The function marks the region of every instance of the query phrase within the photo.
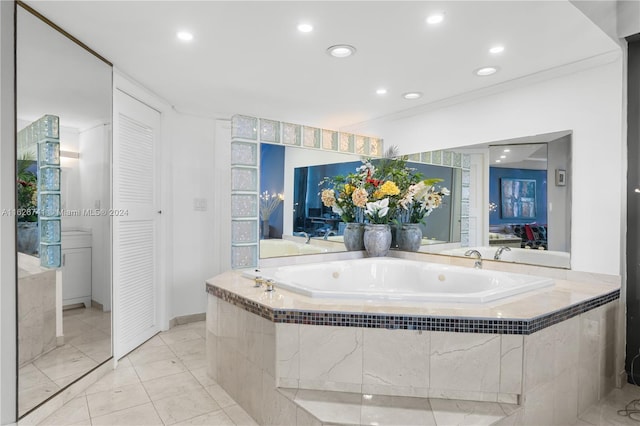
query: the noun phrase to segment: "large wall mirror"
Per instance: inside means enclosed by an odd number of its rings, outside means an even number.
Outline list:
[[[18,416],[23,416],[60,391],[110,358],[112,354],[111,331],[111,218],[106,214],[110,201],[112,86],[112,65],[80,45],[26,5],[19,2],[17,10],[17,81],[16,93],[17,129],[17,168],[18,214],[17,222],[18,262]],[[33,136],[34,124],[44,116],[57,117],[59,144],[52,151],[52,163],[59,164],[59,173],[51,175],[44,173],[40,163],[43,154]],[[45,182],[56,186],[56,204],[48,207],[60,217],[45,224],[43,198],[47,188]],[[43,268],[42,238],[52,238],[60,249],[50,261],[59,268]],[[44,237],[45,228],[53,234]]]
[[[425,176],[444,178],[443,185],[453,190],[447,208],[435,210],[427,219],[423,231],[423,243],[419,251],[461,257],[470,247],[479,250],[484,258],[493,259],[502,247],[499,260],[552,267],[570,268],[571,164],[571,131],[562,131],[548,134],[526,136],[509,140],[494,141],[446,150],[466,155],[470,162],[467,178],[461,178],[460,169],[441,165],[428,165],[411,162],[411,158],[440,158],[440,155],[409,155],[411,166],[420,169]],[[322,206],[317,183],[332,173],[343,174],[358,165],[360,156],[273,145],[262,143],[260,192],[265,196],[273,198],[276,194],[282,194],[282,201],[261,226],[260,258],[332,252],[345,250],[341,239],[342,225],[338,216]],[[460,214],[468,208],[460,206],[463,199],[469,200],[467,237],[461,238]],[[461,179],[468,179],[463,190],[460,184]],[[460,192],[469,190],[463,197]]]

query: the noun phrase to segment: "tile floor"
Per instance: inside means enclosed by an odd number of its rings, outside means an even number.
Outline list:
[[[65,341],[63,345],[52,350],[33,361],[20,367],[18,374],[18,389],[19,415],[23,414],[45,400],[60,389],[78,378],[110,357],[111,351],[111,314],[95,308],[77,308],[63,311],[63,329]]]
[[[50,426],[91,425],[256,425],[251,417],[214,381],[207,376],[205,356],[205,322],[198,322],[175,327],[154,337],[120,361],[117,369],[112,371],[39,424]],[[637,421],[616,414],[630,401],[640,397],[640,387],[627,385],[622,389],[616,389],[606,398],[583,413],[576,424],[580,426],[609,425],[639,425]]]
[[[175,327],[152,338],[120,361],[117,368],[109,373],[43,421],[41,425],[182,425],[256,425],[250,416],[214,381],[207,376],[205,354],[205,322],[198,322]]]

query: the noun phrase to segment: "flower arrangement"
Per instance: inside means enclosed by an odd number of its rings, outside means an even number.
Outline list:
[[[410,185],[399,203],[401,207],[400,222],[407,223],[422,223],[425,217],[429,215],[435,209],[441,206],[443,197],[450,195],[450,191],[446,188],[436,188],[435,184],[442,181],[442,179],[426,179]]]
[[[260,216],[263,221],[267,221],[271,215],[279,205],[284,199],[284,195],[281,193],[275,193],[271,194],[267,191],[265,191],[259,195],[259,206]]]
[[[325,177],[318,185],[326,187],[320,193],[323,204],[339,214],[344,222],[368,222],[378,224],[385,224],[393,221],[415,223],[419,223],[436,208],[440,207],[444,196],[450,195],[446,188],[438,188],[434,186],[443,179],[426,179],[413,168],[407,166],[408,157],[397,155],[397,147],[391,147],[382,159],[363,159],[362,164],[355,172],[344,176]]]
[[[27,169],[33,162],[33,154],[25,154],[17,162],[17,218],[19,222],[34,222],[38,220],[37,211],[37,178],[35,174]]]

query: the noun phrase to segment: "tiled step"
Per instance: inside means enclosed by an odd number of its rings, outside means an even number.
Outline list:
[[[435,426],[448,425],[500,426],[521,424],[521,406],[511,404],[444,399],[374,395],[327,391],[280,388],[279,392],[313,416],[318,420],[318,425],[430,425]]]

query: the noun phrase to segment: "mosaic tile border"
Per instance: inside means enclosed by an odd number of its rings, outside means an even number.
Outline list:
[[[374,314],[351,312],[309,311],[272,309],[229,291],[207,283],[206,292],[218,298],[275,323],[282,323],[312,325],[396,329],[451,332],[470,333],[528,335],[536,332],[616,300],[620,298],[620,290],[618,289],[606,294],[554,312],[530,319],[509,319],[425,316]]]

